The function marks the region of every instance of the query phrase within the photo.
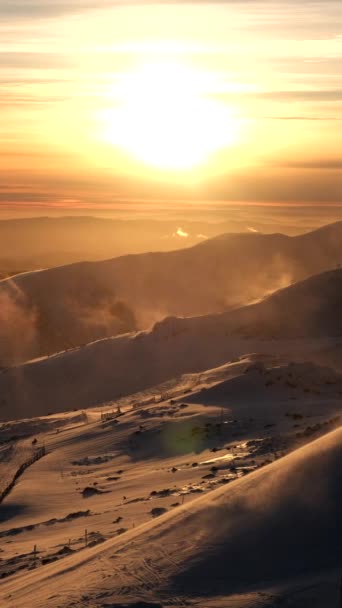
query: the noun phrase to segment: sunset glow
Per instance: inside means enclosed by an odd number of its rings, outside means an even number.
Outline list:
[[[0,0],[0,608],[229,608],[288,606],[295,608],[342,608],[341,550],[342,468],[342,0]]]
[[[319,204],[341,202],[341,169],[340,146],[342,120],[340,67],[342,59],[342,3],[336,0],[324,2],[324,19],[318,2],[285,0],[281,3],[274,0],[203,2],[126,2],[79,0],[68,4],[59,0],[52,3],[41,0],[2,0],[0,7],[0,23],[1,167],[6,177],[1,185],[0,200],[5,204],[54,206],[64,201],[79,201],[69,207],[119,205],[128,200],[142,200],[148,205],[152,194],[159,199],[264,203]],[[196,183],[196,191],[188,188]]]
[[[126,74],[112,94],[117,97],[117,105],[103,111],[100,117],[103,121],[102,136],[113,145],[124,150],[135,159],[158,169],[169,170],[189,170],[208,161],[211,155],[219,150],[229,146],[236,140],[238,128],[230,107],[210,98],[206,87],[210,82],[210,75],[198,73],[184,65],[174,62],[161,61],[143,65],[140,69]]]

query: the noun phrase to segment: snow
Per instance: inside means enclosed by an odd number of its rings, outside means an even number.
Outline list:
[[[180,608],[267,608],[286,605],[296,608],[327,608],[340,603],[342,527],[342,426],[341,308],[342,271],[335,269],[280,290],[256,304],[231,311],[187,318],[169,316],[149,329],[104,339],[2,370],[0,374],[0,494],[24,464],[30,462],[0,505],[0,606],[6,608]],[[78,285],[98,267],[108,279],[107,268],[154,264],[159,256],[121,258],[92,267],[87,264],[24,275],[15,279],[32,287],[32,281],[61,280]],[[295,241],[297,247],[336,238],[333,227]],[[216,238],[210,256],[227,247],[235,239]],[[207,242],[195,249],[205,257],[209,251]],[[270,247],[279,242],[278,234],[267,238]],[[31,463],[33,454],[41,447],[40,459]],[[175,259],[182,259],[182,252],[176,252]],[[258,234],[253,239],[265,242]]]
[[[7,608],[50,608],[117,605],[142,600],[182,606],[185,601],[201,606],[260,606],[261,597],[280,598],[290,593],[302,595],[313,577],[323,598],[333,597],[337,579],[339,526],[337,517],[341,506],[341,432],[339,428],[340,398],[336,392],[341,378],[337,372],[308,363],[280,363],[278,357],[251,355],[197,374],[184,375],[169,381],[167,400],[157,403],[147,397],[163,392],[159,386],[143,393],[145,400],[137,403],[138,394],[126,397],[122,415],[116,421],[100,422],[100,412],[112,409],[112,404],[89,410],[88,422],[78,414],[62,414],[26,422],[29,432],[42,431],[34,436],[47,447],[47,455],[26,470],[0,508],[0,572],[10,572],[1,582],[0,599]],[[257,397],[268,377],[281,379],[272,397],[266,401]],[[321,395],[304,393],[303,380],[320,385]],[[285,383],[289,374],[298,381],[296,401]],[[223,389],[226,401],[224,409],[216,399]],[[7,432],[17,423],[6,424]],[[320,571],[319,584],[315,569]],[[85,548],[86,529],[88,544]]]

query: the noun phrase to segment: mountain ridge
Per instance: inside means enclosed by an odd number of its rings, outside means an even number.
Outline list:
[[[6,366],[126,331],[149,328],[157,321],[168,316],[194,316],[229,311],[258,300],[283,287],[312,275],[335,267],[342,251],[342,221],[330,226],[297,237],[275,234],[228,234],[204,241],[195,246],[175,251],[126,255],[101,261],[79,262],[36,272],[20,274],[0,282],[0,301],[7,312],[0,321],[0,365]],[[23,343],[23,316],[27,319],[24,326],[27,337]]]
[[[329,363],[329,357],[323,355],[323,350],[338,345],[342,337],[342,322],[340,318],[340,311],[342,296],[342,270],[335,270],[311,278],[287,288],[257,304],[251,305],[231,312],[188,318],[169,317],[155,324],[152,330],[126,334],[118,337],[103,339],[71,350],[5,370],[0,375],[0,389],[2,396],[1,418],[19,418],[31,411],[34,403],[36,415],[56,411],[94,406],[155,385],[181,374],[196,372],[221,365],[249,352],[261,352],[276,355],[288,355],[291,360],[306,360],[313,357],[320,361]],[[319,299],[312,301],[307,297],[308,293],[319,294]],[[303,318],[305,322],[304,331],[302,325]]]

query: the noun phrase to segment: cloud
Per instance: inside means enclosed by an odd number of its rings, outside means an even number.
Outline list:
[[[252,95],[260,98],[274,100],[304,101],[325,102],[338,102],[342,101],[342,88],[337,88],[335,89],[322,89],[300,90],[292,90],[270,91],[255,93]]]
[[[308,116],[303,115],[297,116],[290,116],[283,115],[285,116],[265,116],[257,117],[263,120],[268,120],[291,121],[303,121],[310,122],[310,121],[314,122],[325,121],[323,122],[332,121],[342,121],[342,117],[334,116],[314,116],[306,115]]]
[[[334,158],[330,159],[324,158],[319,159],[298,161],[286,161],[277,165],[278,166],[285,168],[303,170],[315,170],[342,171],[342,159]]]
[[[69,3],[64,0],[1,0],[0,7],[0,19],[27,20],[33,21],[39,18],[50,18],[92,10],[98,10],[123,6],[166,5],[184,5],[188,4],[197,5],[241,5],[254,5],[259,8],[261,15],[267,6],[277,7],[277,3],[273,0],[209,0],[175,0],[100,0],[73,0]],[[321,7],[325,14],[328,6],[340,8],[341,0],[302,0],[301,4],[306,7],[316,9]],[[298,0],[287,0],[282,7],[282,13],[286,10],[286,6],[298,8]]]
[[[71,2],[65,2],[57,0],[2,0],[0,6],[0,18],[20,20],[19,19],[35,20],[37,18],[50,18],[63,15],[69,13],[76,13],[83,10],[99,8],[98,3],[85,0],[74,0]],[[101,5],[112,6],[114,2],[107,2],[103,0]]]
[[[55,96],[47,96],[40,98],[34,96],[10,94],[6,94],[1,91],[1,95],[3,98],[1,102],[2,108],[12,108],[16,106],[34,107],[45,106],[47,103],[52,105],[58,103],[58,102],[69,101],[70,98],[65,96],[61,97]]]
[[[275,102],[307,102],[330,103],[328,102],[338,103],[342,101],[342,88],[327,89],[321,88],[315,89],[298,89],[247,91],[242,92],[232,90],[228,92],[225,91],[216,93],[215,97],[227,100],[237,98],[235,99],[265,100]],[[296,118],[301,120],[301,117]]]
[[[181,227],[179,227],[176,232],[173,236],[177,236],[183,238],[188,238],[190,234],[184,231],[183,231]]]
[[[247,227],[247,230],[252,233],[257,233],[260,232],[256,229],[252,227]]]
[[[12,175],[7,176],[8,183],[0,184],[0,209],[7,205],[12,206],[51,208],[64,199],[81,199],[83,208],[120,208],[126,211],[154,204],[159,210],[163,208],[184,209],[185,202],[209,201],[212,208],[215,202],[225,204],[230,201],[247,203],[251,202],[259,204],[281,203],[312,204],[320,203],[329,204],[342,204],[342,171],[340,167],[340,161],[332,156],[313,159],[303,157],[297,160],[294,152],[292,160],[288,158],[278,159],[266,158],[263,166],[249,166],[247,170],[242,170],[204,180],[198,189],[185,189],[182,184],[170,183],[160,183],[156,189],[155,182],[136,180],[129,180],[100,172],[83,175],[46,174],[18,171]],[[196,230],[193,235],[182,225],[176,224],[175,230],[169,234],[169,239],[177,239],[185,243],[196,236],[201,230]],[[240,227],[246,230],[248,225],[254,227],[246,219]],[[186,237],[177,234],[177,228],[190,236]]]
[[[68,66],[70,63],[70,58],[68,58],[66,54],[60,53],[44,52],[22,51],[2,51],[0,54],[0,58],[1,68],[20,69],[32,68],[40,70],[57,68],[59,69],[63,66]],[[0,16],[1,14],[1,7],[0,9]]]

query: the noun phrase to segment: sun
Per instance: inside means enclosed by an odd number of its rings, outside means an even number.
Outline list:
[[[187,171],[208,162],[211,156],[221,149],[233,144],[237,136],[237,122],[230,108],[210,95],[210,77],[202,73],[176,62],[163,61],[147,63],[136,70],[123,76],[113,91],[114,104],[102,112],[103,132],[106,140],[123,151],[136,161],[154,168],[166,171]]]

